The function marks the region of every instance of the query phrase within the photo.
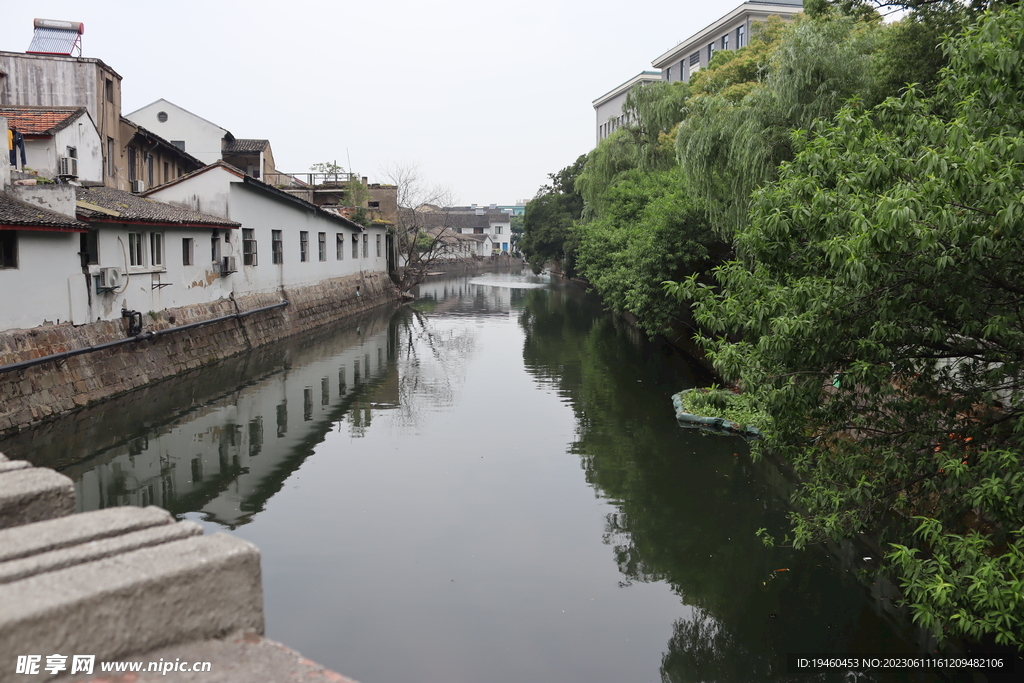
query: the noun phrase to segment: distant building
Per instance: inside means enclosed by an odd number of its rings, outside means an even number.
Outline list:
[[[236,138],[230,131],[167,100],[162,98],[125,116],[127,119],[157,134],[179,148],[206,164],[223,161],[259,180],[275,173],[273,153],[269,141],[265,139],[250,139]]]
[[[598,143],[609,135],[622,125],[628,124],[628,119],[623,116],[623,107],[628,93],[636,87],[662,80],[662,74],[657,71],[643,71],[592,102],[596,115],[596,142]]]
[[[736,49],[746,46],[749,42],[753,24],[774,15],[786,20],[792,19],[803,10],[802,0],[749,0],[695,34],[684,40],[655,59],[651,64],[661,71],[662,79],[667,82],[687,81],[700,69],[707,66],[715,51]]]

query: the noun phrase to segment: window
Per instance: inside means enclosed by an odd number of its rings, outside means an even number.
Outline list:
[[[473,233],[476,234],[483,234],[485,230],[481,227],[476,227],[474,228],[473,229]]]
[[[362,237],[362,258],[368,258],[368,235],[364,233]]]
[[[502,226],[495,226],[495,234],[502,234]]]
[[[89,232],[80,234],[80,253],[82,266],[99,264],[98,255],[98,231],[92,228]]]
[[[221,242],[217,233],[217,231],[213,231],[211,239],[211,261],[217,264],[221,264]]]
[[[374,208],[376,209],[380,207],[380,202],[378,201],[368,201],[368,208]]]
[[[382,243],[381,236],[379,233],[376,237],[376,256],[381,258],[382,254]]]
[[[319,261],[323,262],[327,260],[326,241],[326,232],[318,232],[318,251]]]
[[[113,177],[115,174],[114,147],[114,142],[111,137],[107,137],[106,147],[107,165],[107,175]]]
[[[672,67],[668,67],[666,70],[666,80],[670,82],[671,82],[672,78],[671,77],[672,71]]]
[[[154,186],[154,172],[153,165],[154,167],[153,159],[152,155],[147,153],[145,156],[146,176],[146,183],[148,187]]]
[[[699,66],[700,61],[700,57],[699,52],[694,52],[696,53],[691,54],[689,58],[689,65],[691,69],[696,66]]]
[[[113,80],[110,78],[106,78],[104,86],[105,97],[106,101],[110,102],[114,102],[114,93]]]
[[[193,265],[194,241],[192,238],[182,238],[182,264],[188,266]]]
[[[340,261],[340,260],[344,260],[344,246],[345,246],[343,233],[336,233],[336,259]]]
[[[128,176],[129,181],[134,181],[137,179],[136,172],[136,151],[134,147],[129,146],[127,149],[127,154]]]
[[[142,233],[128,233],[128,240],[129,262],[131,266],[140,267],[144,265],[143,258],[143,237]]]
[[[737,29],[737,48],[740,48],[744,46],[745,36],[745,26],[740,25]]]
[[[178,148],[183,151],[185,151],[185,141],[181,140],[171,140],[170,143],[174,146]]]
[[[679,64],[678,70],[679,76],[679,80],[683,80],[685,77],[685,66],[686,60],[682,60]]]
[[[168,119],[168,115],[165,111],[161,111],[157,113],[157,120],[162,123],[167,121]]]
[[[257,266],[257,246],[255,236],[255,229],[242,228],[243,244],[243,264],[247,266]]]
[[[306,262],[309,260],[308,245],[308,231],[300,231],[300,262]]]
[[[358,235],[353,233],[352,240],[352,258],[354,259],[358,258]]]
[[[712,59],[715,48],[715,43],[713,42],[708,45],[707,49],[708,53],[708,62],[710,63],[711,59]]]
[[[173,178],[170,174],[170,170],[169,163],[165,161],[163,164],[163,182],[168,182]]]
[[[272,262],[275,264],[283,264],[283,239],[281,230],[272,230]]]
[[[727,34],[722,37],[722,49],[724,50],[728,50],[729,48],[729,38],[730,38],[729,34]]]
[[[0,230],[0,269],[11,269],[19,267],[18,266],[17,232],[10,230]]]
[[[154,232],[150,234],[150,246],[151,264],[154,266],[163,266],[163,258],[162,254],[163,248],[163,237],[162,233]]]

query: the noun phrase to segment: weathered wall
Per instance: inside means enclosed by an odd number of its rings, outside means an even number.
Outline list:
[[[367,273],[296,288],[162,311],[155,320],[146,314],[143,321],[146,330],[160,330],[263,307],[288,300],[289,306],[233,319],[68,358],[60,363],[50,362],[20,370],[0,373],[0,434],[22,429],[32,424],[236,354],[396,299],[397,293],[386,273]],[[125,321],[108,321],[79,326],[64,324],[0,333],[0,366],[125,338]]]

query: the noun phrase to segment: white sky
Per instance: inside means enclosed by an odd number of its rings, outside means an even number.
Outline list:
[[[653,59],[734,8],[742,2],[653,1],[635,5],[621,0],[534,0],[475,2],[464,0],[368,0],[360,2],[234,0],[44,1],[33,3],[5,2],[0,23],[0,50],[24,52],[31,41],[34,17],[84,22],[83,56],[101,59],[121,75],[124,115],[162,97],[231,131],[236,137],[270,139],[279,171],[303,172],[314,162],[334,161],[378,182],[385,166],[418,164],[423,180],[448,187],[460,203],[507,204],[533,196],[548,174],[566,166],[593,147],[595,123],[592,101],[647,68]]]

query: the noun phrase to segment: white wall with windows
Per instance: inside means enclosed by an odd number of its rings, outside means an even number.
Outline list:
[[[240,222],[242,227],[236,244],[225,244],[223,256],[235,255],[237,259],[237,271],[226,278],[235,294],[260,293],[285,287],[310,285],[323,280],[353,275],[363,272],[387,272],[386,227],[373,227],[360,231],[353,228],[351,223],[231,170],[223,164],[215,164],[193,175],[177,180],[146,195],[152,199],[173,203]]]

